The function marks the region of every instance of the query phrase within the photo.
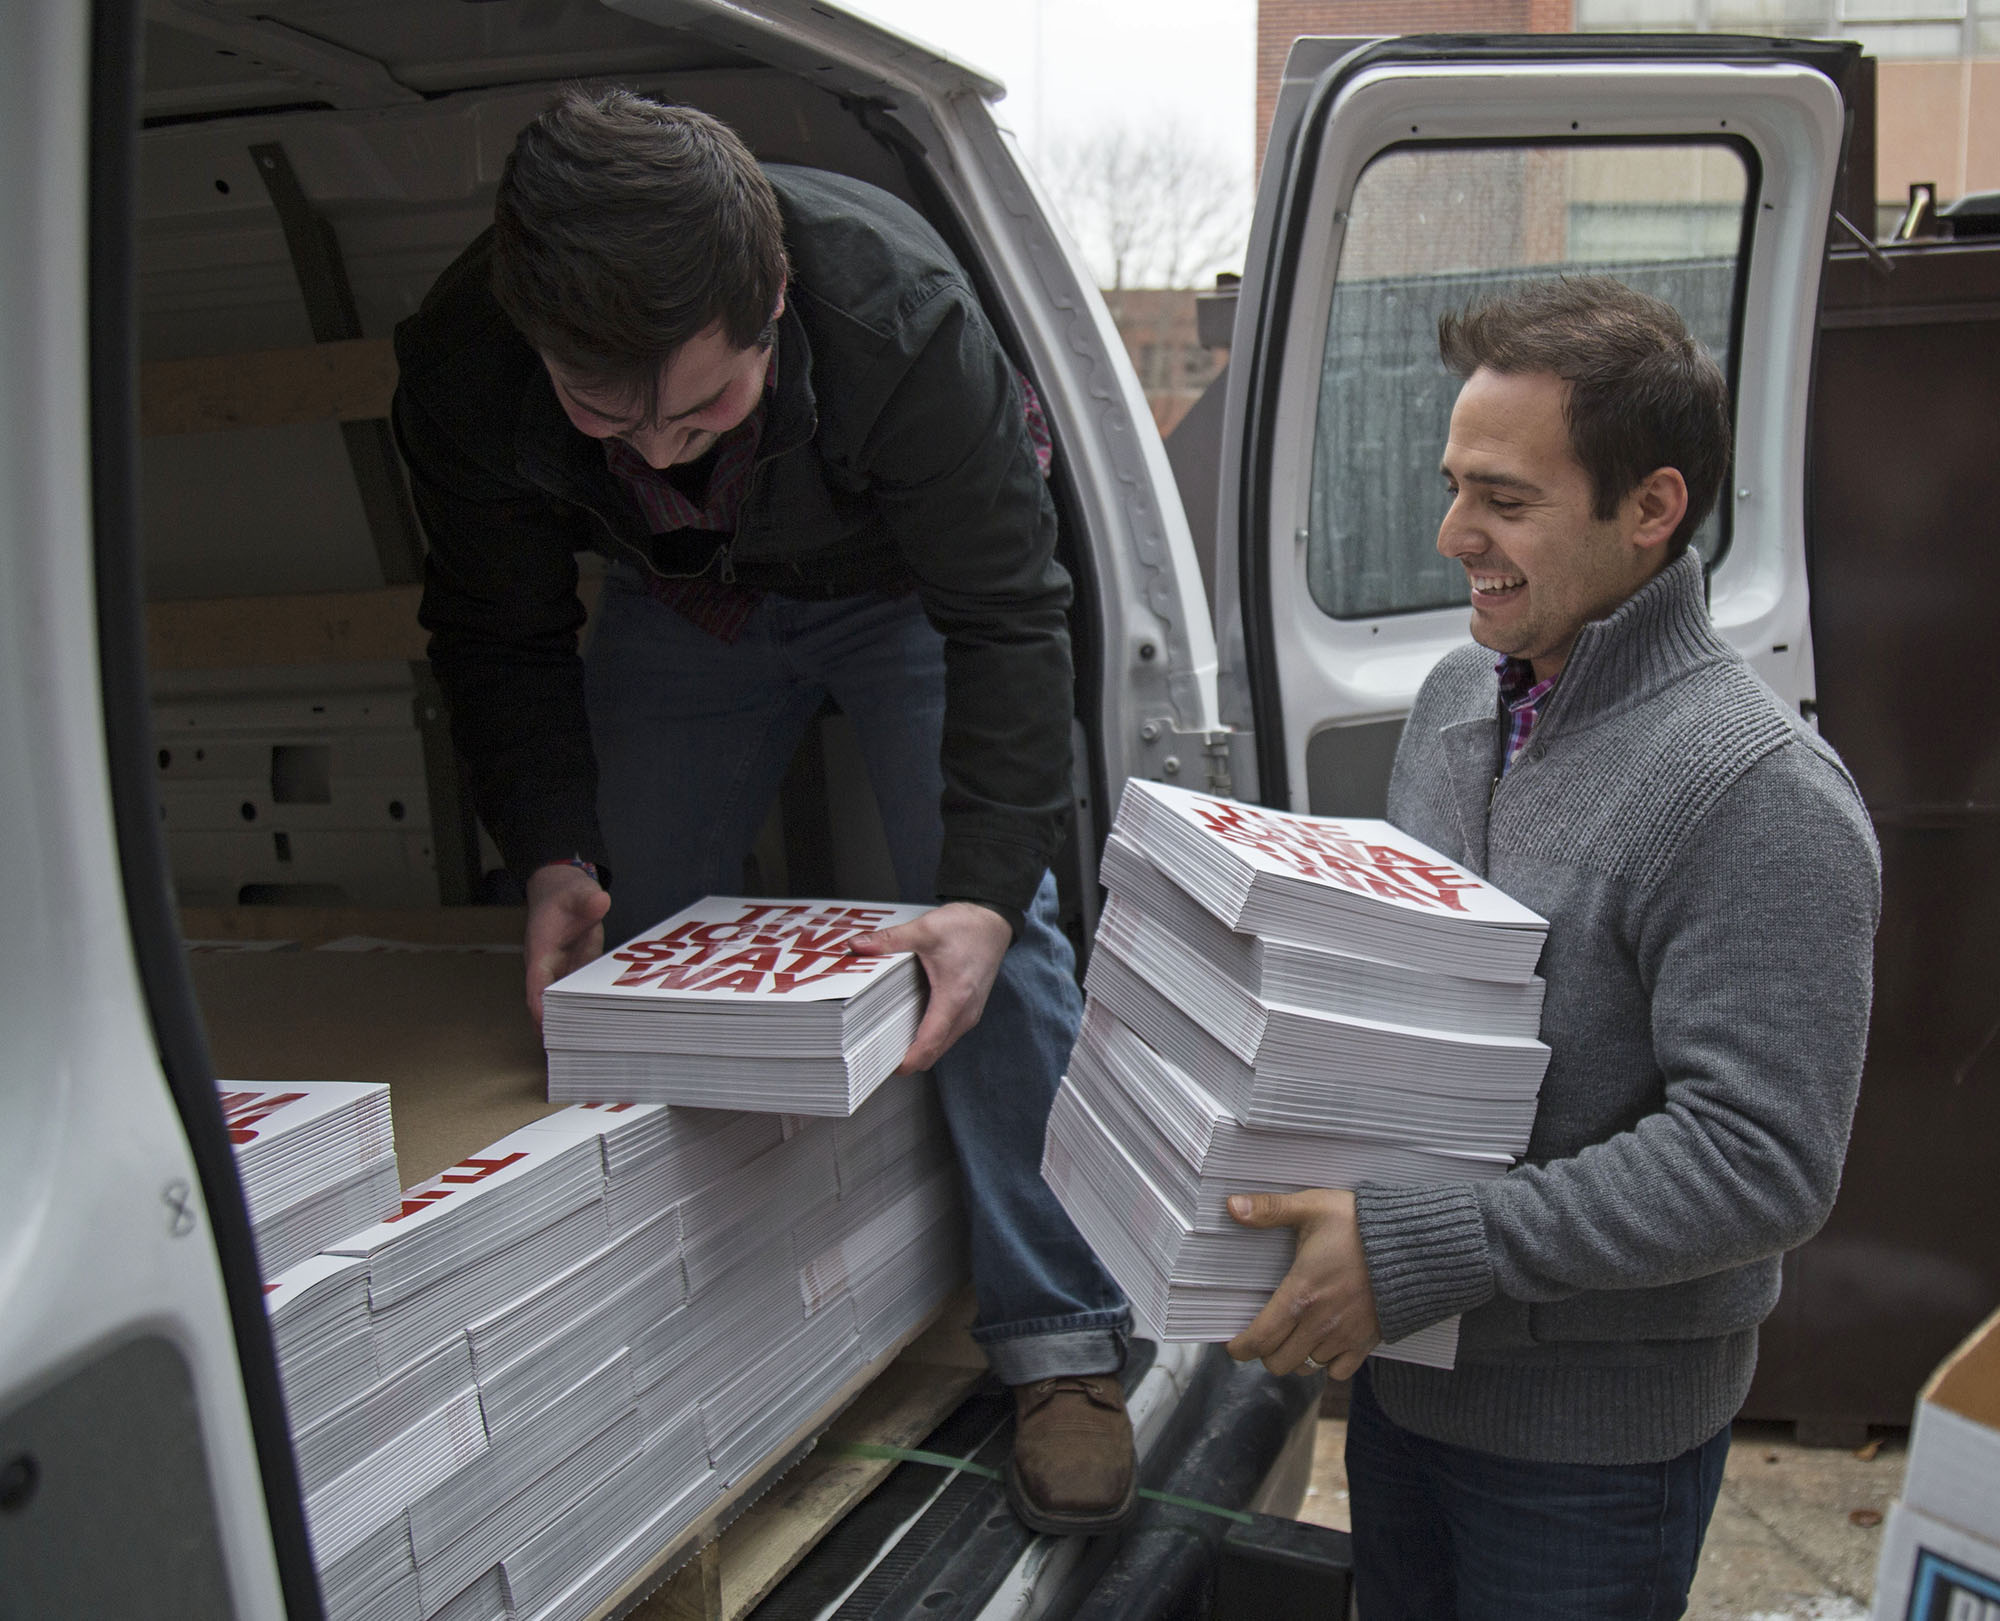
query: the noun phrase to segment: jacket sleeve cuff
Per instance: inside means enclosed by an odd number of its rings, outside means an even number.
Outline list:
[[[1356,1215],[1383,1341],[1395,1342],[1436,1323],[1479,1306],[1495,1294],[1495,1284],[1482,1215],[1473,1189],[1460,1183],[1431,1186],[1384,1186],[1364,1184],[1356,1190]]]
[[[1023,932],[1026,914],[1021,910],[997,901],[969,896],[939,895],[940,904],[959,901],[984,907],[1002,917],[1009,925],[1012,939],[1017,941]]]

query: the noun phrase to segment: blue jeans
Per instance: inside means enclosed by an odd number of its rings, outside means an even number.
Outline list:
[[[599,811],[614,876],[607,938],[623,939],[705,894],[740,892],[744,862],[805,730],[830,694],[853,724],[881,813],[902,899],[933,903],[942,836],[943,643],[913,595],[814,602],[766,596],[734,643],[723,643],[650,598],[631,575],[616,569],[608,576],[585,666],[588,713],[600,772]],[[1082,1015],[1071,947],[1058,926],[1053,877],[1045,874],[1022,933],[1005,955],[981,1020],[933,1069],[965,1186],[979,1315],[973,1333],[1003,1383],[1117,1370],[1122,1364],[1130,1309],[1043,1181],[1039,1170],[1047,1117]]]
[[[1522,1461],[1429,1440],[1398,1426],[1375,1402],[1365,1366],[1354,1380],[1346,1444],[1358,1614],[1365,1621],[1669,1621],[1681,1615],[1718,1492],[1729,1442],[1727,1426],[1708,1442],[1663,1463],[1606,1466]]]

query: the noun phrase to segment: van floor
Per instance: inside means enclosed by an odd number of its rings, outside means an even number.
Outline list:
[[[1866,1621],[1872,1596],[1883,1519],[1902,1485],[1908,1432],[1883,1430],[1860,1451],[1801,1447],[1786,1424],[1739,1422],[1735,1427],[1723,1485],[1687,1610],[1688,1621]],[[1344,1530],[1350,1525],[1343,1456],[1345,1420],[1324,1417],[1319,1424],[1312,1479],[1298,1518]]]

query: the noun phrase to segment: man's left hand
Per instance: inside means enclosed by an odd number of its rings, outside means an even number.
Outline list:
[[[1270,1301],[1246,1329],[1225,1347],[1238,1362],[1261,1358],[1271,1373],[1283,1375],[1300,1371],[1309,1357],[1337,1379],[1350,1378],[1381,1338],[1365,1255],[1356,1223],[1354,1194],[1342,1190],[1317,1190],[1291,1195],[1263,1193],[1230,1197],[1230,1215],[1242,1225],[1260,1229],[1287,1226],[1297,1229],[1294,1263]]]
[[[955,1042],[978,1022],[1002,959],[1013,938],[1008,920],[989,908],[969,902],[949,902],[908,923],[856,937],[848,946],[854,954],[872,956],[907,951],[917,954],[929,983],[928,1006],[912,1043],[900,1062],[899,1075],[929,1069]]]

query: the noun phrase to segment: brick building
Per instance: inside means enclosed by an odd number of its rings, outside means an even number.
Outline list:
[[[1225,354],[1202,347],[1196,329],[1196,291],[1189,289],[1107,289],[1105,299],[1144,389],[1155,420],[1162,434],[1170,433],[1220,370]]]

